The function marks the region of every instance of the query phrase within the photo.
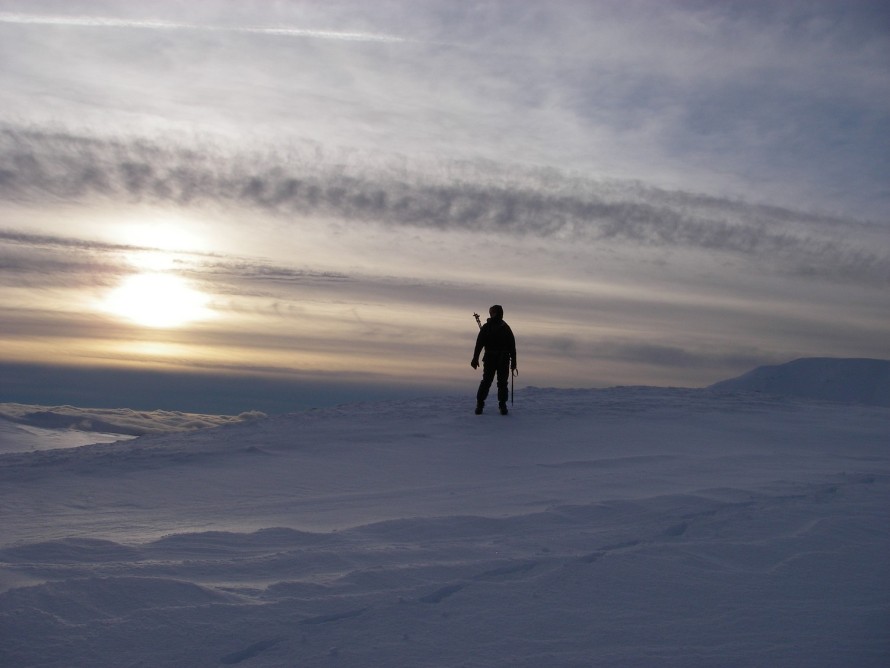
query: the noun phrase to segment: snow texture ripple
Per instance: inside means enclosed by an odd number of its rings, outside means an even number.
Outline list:
[[[61,667],[508,666],[876,666],[890,663],[890,412],[888,408],[742,393],[676,389],[551,390],[530,388],[518,392],[511,416],[473,415],[466,397],[357,405],[262,419],[189,433],[144,436],[130,441],[0,455],[0,666]]]

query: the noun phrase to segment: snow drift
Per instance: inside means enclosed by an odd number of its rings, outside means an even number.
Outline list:
[[[709,389],[722,392],[731,391],[758,392],[775,395],[801,397],[838,402],[890,406],[890,361],[873,359],[817,358],[804,358],[780,365],[759,367],[739,377],[714,384]]]
[[[102,432],[134,436],[196,430],[262,418],[266,415],[257,411],[246,411],[236,416],[199,414],[160,410],[144,411],[125,408],[85,408],[69,406],[48,407],[10,403],[0,403],[0,419],[34,427]]]
[[[472,415],[472,397],[343,406],[186,433],[143,436],[132,441],[0,456],[0,666],[93,667],[491,666],[548,667],[589,666],[886,666],[890,657],[890,437],[890,409],[700,389],[618,388],[607,390],[521,390],[511,416]]]
[[[265,414],[255,411],[248,411],[236,416],[199,414],[157,410],[153,411],[141,411],[123,408],[86,408],[67,406],[50,407],[10,403],[0,403],[0,453],[21,452],[71,447],[124,440],[141,435],[191,431],[264,418]]]

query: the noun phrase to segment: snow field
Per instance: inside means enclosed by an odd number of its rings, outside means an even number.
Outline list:
[[[884,666],[890,656],[890,452],[890,409],[697,390],[638,388],[565,391],[530,389],[519,392],[513,414],[472,416],[472,402],[459,398],[346,406],[200,431],[61,450],[8,454],[0,457],[0,587],[0,666],[52,666]]]

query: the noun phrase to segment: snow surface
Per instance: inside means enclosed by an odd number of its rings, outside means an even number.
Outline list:
[[[794,396],[848,403],[890,406],[890,360],[881,360],[862,358],[803,358],[780,365],[759,367],[739,377],[714,384],[709,388],[716,391],[744,392],[757,392],[782,396]]]
[[[61,448],[68,448],[97,443],[105,443],[134,438],[125,435],[67,429],[49,429],[19,424],[0,418],[0,453],[23,452]]]
[[[61,428],[85,431],[98,431],[137,436],[152,434],[191,431],[259,419],[267,416],[258,411],[246,411],[236,416],[226,415],[212,415],[160,410],[148,411],[125,408],[87,408],[68,406],[41,406],[12,403],[0,403],[0,418],[14,422],[42,428]]]
[[[890,666],[890,408],[695,389],[623,388],[604,390],[527,390],[518,391],[512,415],[474,415],[467,397],[353,405],[270,418],[189,433],[144,436],[128,442],[0,455],[0,666],[106,667],[483,666],[557,667],[582,666]]]
[[[124,440],[147,434],[170,433],[217,427],[227,424],[249,421],[262,418],[265,414],[255,411],[246,412],[236,416],[196,414],[173,411],[140,411],[129,409],[86,408],[67,406],[50,407],[12,403],[0,403],[0,453],[21,452],[71,447]]]

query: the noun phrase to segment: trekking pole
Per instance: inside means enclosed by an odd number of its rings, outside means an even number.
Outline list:
[[[478,326],[481,331],[482,325],[479,314],[474,312],[474,314],[473,314]]]

